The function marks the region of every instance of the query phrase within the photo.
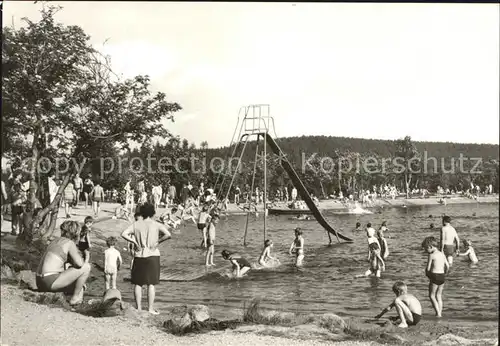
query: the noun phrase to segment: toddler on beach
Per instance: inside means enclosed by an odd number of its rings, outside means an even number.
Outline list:
[[[422,311],[421,305],[419,301],[416,297],[411,294],[407,293],[407,287],[405,283],[401,281],[397,281],[393,286],[392,289],[396,296],[393,302],[374,318],[378,319],[383,316],[386,312],[390,311],[395,306],[401,323],[397,326],[401,328],[406,328],[410,326],[418,324],[421,319]]]
[[[472,242],[469,240],[464,240],[464,244],[466,248],[466,252],[464,253],[460,253],[459,256],[468,256],[469,261],[473,264],[474,264],[478,263],[478,259],[476,255],[475,251],[472,246]]]
[[[437,317],[441,317],[443,307],[442,296],[445,280],[445,274],[449,271],[450,266],[445,255],[437,248],[438,244],[436,239],[432,236],[424,239],[422,246],[425,251],[429,254],[428,261],[425,272],[430,281],[429,288],[429,296]]]
[[[111,218],[114,219],[123,219],[129,221],[130,219],[130,212],[126,206],[126,202],[125,201],[121,201],[120,204],[120,206],[115,209],[115,215]]]
[[[117,273],[122,263],[122,258],[120,253],[115,247],[117,242],[117,238],[112,236],[106,239],[106,243],[108,247],[104,252],[104,263],[105,283],[105,287],[107,291],[111,288],[116,289],[116,285]]]
[[[84,224],[81,229],[79,237],[78,247],[81,252],[82,252],[84,260],[88,262],[90,261],[90,251],[91,245],[90,240],[90,236],[89,236],[94,220],[91,216],[87,216],[84,220]]]

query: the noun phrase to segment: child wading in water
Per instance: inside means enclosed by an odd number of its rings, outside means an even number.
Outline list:
[[[270,252],[273,246],[273,242],[269,239],[265,241],[264,248],[259,258],[258,263],[262,266],[266,267],[270,265],[267,263],[269,260],[278,262],[280,261],[275,258],[271,257],[271,253]]]
[[[214,266],[213,259],[215,248],[214,250],[214,245],[216,233],[215,225],[216,226],[219,220],[219,215],[215,214],[211,219],[207,227],[208,228],[207,233],[207,248],[205,265],[208,266]]]
[[[239,278],[241,277],[248,272],[251,268],[251,264],[245,259],[238,255],[234,253],[230,253],[229,251],[225,250],[224,249],[221,253],[223,258],[230,261],[233,266],[233,276]]]
[[[468,256],[469,261],[473,264],[474,264],[478,263],[478,259],[476,255],[475,251],[472,246],[472,242],[469,240],[464,240],[464,244],[466,249],[466,252],[464,253],[460,253],[459,256]]]
[[[84,220],[84,224],[82,227],[80,234],[78,246],[79,249],[82,253],[84,258],[88,263],[90,260],[90,251],[91,245],[90,240],[90,236],[89,236],[94,220],[91,216],[87,216]]]
[[[104,262],[105,284],[106,290],[111,288],[116,289],[116,284],[117,274],[120,267],[122,263],[122,258],[120,253],[115,247],[117,241],[116,237],[113,236],[106,239],[106,243],[108,247],[104,252]]]
[[[401,281],[397,281],[393,286],[392,289],[396,296],[393,302],[374,318],[378,319],[394,307],[396,307],[397,313],[401,323],[397,326],[401,328],[406,328],[410,326],[418,324],[421,319],[422,311],[421,305],[419,301],[416,297],[411,294],[407,293],[407,287],[405,283]]]
[[[377,237],[380,247],[380,252],[381,256],[384,260],[388,257],[389,253],[388,245],[385,237],[384,236],[384,229],[381,227],[377,232]]]
[[[442,296],[445,280],[445,274],[449,271],[450,266],[445,255],[437,249],[438,243],[434,237],[426,237],[422,244],[423,249],[429,254],[428,261],[425,272],[430,281],[429,284],[429,297],[437,317],[441,317],[443,307]]]
[[[291,256],[293,250],[294,252],[295,250],[296,260],[296,266],[299,267],[303,265],[304,253],[304,239],[302,236],[303,232],[300,228],[296,228],[295,231],[295,239],[292,243],[289,252]]]
[[[377,277],[381,277],[381,271],[385,271],[385,263],[381,256],[380,249],[380,248],[377,242],[374,242],[369,245],[369,248],[370,254],[368,259],[370,263],[370,269],[366,271],[364,275],[359,275],[356,277],[360,277],[374,275]]]
[[[197,227],[202,233],[202,241],[201,246],[205,248],[207,247],[207,225],[210,221],[210,216],[208,212],[208,206],[204,205],[201,212],[199,213],[198,218]]]

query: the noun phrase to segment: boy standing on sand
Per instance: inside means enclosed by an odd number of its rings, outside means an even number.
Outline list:
[[[448,216],[443,216],[442,223],[443,221],[443,226],[441,231],[440,248],[441,252],[443,252],[446,257],[449,264],[451,266],[453,262],[453,255],[459,253],[459,244],[460,244],[458,235],[455,229],[451,224],[451,218]],[[456,241],[456,246],[454,245]]]
[[[425,272],[430,281],[429,284],[429,296],[437,317],[441,317],[443,308],[442,295],[445,279],[445,275],[448,271],[450,266],[445,256],[437,247],[437,240],[433,237],[426,237],[422,244],[423,249],[429,253],[428,260]]]
[[[421,304],[417,298],[411,294],[408,294],[407,287],[405,283],[401,281],[396,281],[393,286],[392,289],[396,296],[393,302],[374,318],[378,319],[383,316],[386,312],[390,311],[395,306],[401,323],[397,326],[401,328],[406,328],[409,326],[418,324],[421,318],[422,312]]]

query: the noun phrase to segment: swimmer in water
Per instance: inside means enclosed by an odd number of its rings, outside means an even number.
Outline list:
[[[357,232],[362,230],[361,228],[361,224],[360,222],[356,222],[356,227],[354,231]]]
[[[271,250],[273,246],[273,242],[269,239],[265,241],[264,248],[259,258],[258,262],[261,266],[266,267],[268,266],[268,262],[269,260],[279,262],[276,258],[271,257]]]
[[[434,223],[431,223],[429,227],[431,229],[435,229],[435,227]]]
[[[295,238],[291,245],[289,252],[291,256],[292,255],[292,251],[295,251],[296,259],[296,265],[297,267],[301,267],[303,263],[304,255],[304,239],[302,236],[303,232],[300,228],[296,228],[295,231]]]
[[[380,230],[382,230],[383,232],[387,232],[390,230],[387,227],[387,222],[385,221],[383,221],[381,225]]]
[[[224,249],[221,253],[222,257],[226,260],[229,260],[233,266],[233,276],[239,278],[241,277],[248,272],[251,268],[251,264],[245,259],[238,255],[234,253],[232,253]]]
[[[464,253],[459,253],[459,256],[468,256],[469,261],[473,264],[479,263],[478,262],[478,261],[475,251],[472,246],[472,242],[469,240],[464,240],[464,244],[466,249],[466,252]]]

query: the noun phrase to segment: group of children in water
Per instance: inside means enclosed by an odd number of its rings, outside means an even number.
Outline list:
[[[437,317],[442,317],[443,305],[442,295],[447,274],[448,274],[452,265],[454,255],[463,256],[468,256],[470,262],[474,264],[478,262],[478,260],[470,240],[465,240],[466,252],[460,253],[459,249],[460,241],[457,233],[455,229],[451,224],[451,218],[448,216],[443,216],[442,220],[441,239],[440,245],[434,236],[426,237],[422,243],[422,247],[428,254],[428,261],[425,269],[425,273],[429,280],[429,286],[428,291],[430,300]],[[422,309],[420,303],[416,297],[408,293],[406,284],[401,281],[397,281],[393,286],[393,290],[396,296],[393,302],[374,318],[379,318],[395,306],[400,322],[398,327],[405,328],[411,325],[415,325],[421,320]],[[375,230],[368,223],[366,228],[368,240],[370,268],[363,276],[373,275],[380,277],[381,271],[385,271],[385,260],[389,254],[387,242],[384,236],[384,231],[388,230],[384,221],[375,238]],[[360,224],[356,225],[358,230]]]
[[[443,308],[442,295],[445,281],[453,262],[453,255],[468,256],[470,263],[477,263],[478,260],[470,240],[464,240],[466,251],[462,254],[459,250],[460,240],[449,216],[443,216],[442,220],[441,239],[440,245],[434,236],[425,237],[421,247],[429,254],[425,272],[429,280],[429,297],[437,317],[441,317]],[[422,313],[421,305],[417,298],[409,293],[406,284],[401,281],[397,281],[392,288],[396,296],[393,302],[374,318],[379,318],[395,306],[400,322],[398,326],[404,328],[419,323]],[[368,260],[370,267],[365,273],[356,277],[374,276],[380,278],[382,273],[386,268],[385,262],[389,255],[389,248],[384,233],[388,231],[385,220],[379,229],[375,230],[369,222],[366,226],[366,232],[368,244]],[[219,221],[219,217],[215,203],[204,205],[197,217],[197,228],[201,231],[202,237],[201,246],[206,248],[205,263],[206,267],[214,265],[216,227]],[[254,265],[237,253],[224,249],[221,253],[223,259],[230,261],[233,271],[233,277],[241,277],[248,273],[251,269],[271,267],[279,264],[279,260],[270,254],[274,243],[268,238],[258,260],[258,265]],[[110,237],[106,241],[108,247],[104,252],[104,268],[106,289],[116,288],[116,275],[123,261],[119,252],[115,247],[117,241],[115,237]],[[304,259],[304,243],[303,232],[299,227],[294,230],[295,237],[289,249],[290,255],[295,255],[295,266],[302,267]],[[90,216],[85,219],[80,235],[78,247],[86,259],[90,254],[91,245],[89,233],[94,221]],[[170,219],[171,210],[166,220],[160,220],[175,228],[179,224]],[[355,231],[362,231],[361,224],[357,222]]]

